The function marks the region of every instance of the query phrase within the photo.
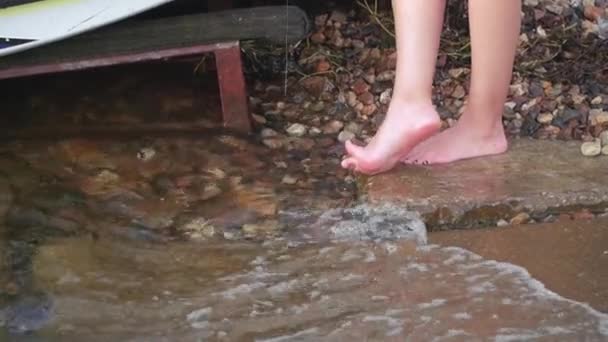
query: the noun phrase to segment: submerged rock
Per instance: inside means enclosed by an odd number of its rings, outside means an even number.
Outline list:
[[[602,151],[602,148],[601,143],[599,139],[595,139],[595,140],[590,142],[586,142],[581,145],[581,152],[584,156],[589,157],[594,157],[600,155]]]
[[[36,331],[42,328],[52,319],[53,303],[52,299],[47,294],[31,294],[20,298],[9,306],[5,311],[5,325],[10,333],[17,334],[21,334]]]

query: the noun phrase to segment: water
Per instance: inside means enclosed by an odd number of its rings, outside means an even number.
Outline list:
[[[371,207],[352,203],[353,191],[323,155],[316,155],[303,169],[296,155],[270,154],[247,141],[223,134],[202,141],[189,139],[149,139],[125,142],[72,140],[52,142],[16,142],[0,145],[0,341],[342,341],[346,340],[391,341],[551,340],[600,341],[608,339],[608,318],[589,307],[561,297],[545,289],[522,268],[483,259],[462,249],[428,245],[425,228],[417,215],[397,207]],[[287,173],[301,180],[296,186],[280,182]]]
[[[4,307],[0,321],[5,327],[4,340],[79,341],[343,341],[347,339],[377,341],[463,341],[481,340],[517,341],[526,339],[572,341],[600,341],[608,339],[608,316],[579,303],[561,297],[547,290],[523,269],[513,265],[486,260],[463,249],[424,244],[424,231],[411,230],[397,239],[352,238],[313,243],[288,239],[273,239],[262,243],[240,242],[208,243],[177,242],[161,243],[137,242],[108,238],[94,239],[86,237],[52,238],[38,247],[32,258],[31,289],[39,294]],[[40,329],[30,334],[18,334],[20,327]],[[369,217],[361,216],[358,222],[369,221]],[[336,212],[327,215],[336,218]]]

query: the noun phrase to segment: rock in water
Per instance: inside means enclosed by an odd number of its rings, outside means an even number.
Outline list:
[[[608,155],[608,145],[607,145],[603,147],[601,153],[604,155]]]
[[[590,142],[586,142],[581,145],[581,152],[584,156],[589,157],[594,157],[600,155],[602,152],[602,148],[601,143],[599,139],[595,139],[594,141]]]
[[[608,130],[604,131],[599,135],[600,142],[601,140],[601,145],[604,147],[608,146]]]
[[[427,234],[425,224],[417,213],[408,211],[402,208],[388,205],[378,206],[359,205],[354,207],[342,209],[332,209],[324,212],[312,223],[307,223],[301,226],[303,231],[318,240],[343,241],[385,241],[408,240],[424,246],[427,242]]]
[[[45,294],[34,294],[24,296],[10,306],[9,307],[6,314],[6,325],[10,333],[17,334],[22,334],[27,333],[41,329],[49,322],[52,317],[52,312],[53,304],[52,299]]]

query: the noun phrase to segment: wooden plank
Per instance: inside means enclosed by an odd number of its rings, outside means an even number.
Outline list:
[[[238,42],[229,42],[206,45],[199,45],[188,47],[160,50],[149,52],[136,53],[103,57],[94,57],[86,59],[63,61],[65,62],[50,62],[33,65],[18,65],[4,69],[0,69],[0,79],[4,79],[34,75],[54,73],[58,72],[82,70],[95,67],[100,67],[149,61],[161,60],[173,57],[181,57],[198,55],[211,52],[218,50],[239,47]]]
[[[237,46],[233,48],[217,50],[215,52],[215,59],[217,68],[218,82],[220,90],[224,126],[236,130],[243,132],[248,132],[252,129],[252,125],[248,107],[246,88],[242,67],[241,53],[237,43]]]
[[[218,42],[251,39],[265,39],[282,43],[285,39],[285,30],[278,30],[277,26],[282,27],[289,24],[288,41],[293,42],[305,38],[310,26],[306,13],[297,7],[289,6],[289,23],[286,18],[286,10],[284,6],[268,6],[173,17],[149,20],[131,20],[104,28],[60,42],[28,51],[0,58],[0,70],[29,65],[61,63],[118,55],[132,54],[203,45]]]

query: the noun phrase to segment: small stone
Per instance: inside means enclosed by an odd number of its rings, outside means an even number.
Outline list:
[[[393,81],[395,79],[396,73],[394,70],[387,70],[378,74],[376,78],[376,81],[381,82]]]
[[[496,226],[499,227],[504,227],[509,225],[509,222],[503,219],[501,219],[497,221]]]
[[[369,116],[376,112],[377,108],[378,107],[374,104],[369,104],[371,105],[365,105],[360,111],[362,115]]]
[[[517,104],[516,102],[510,101],[505,103],[505,107],[511,110],[514,110],[516,108]]]
[[[599,125],[606,123],[608,123],[608,112],[604,111],[600,109],[593,109],[589,111],[589,122],[592,126]]]
[[[322,132],[319,128],[315,127],[313,127],[309,129],[309,134],[312,136],[316,136],[322,133]]]
[[[285,146],[285,140],[280,138],[270,138],[262,140],[262,143],[269,148],[274,149],[279,149]]]
[[[601,153],[603,155],[608,155],[608,145],[607,145],[603,147]]]
[[[545,30],[542,26],[539,25],[536,30],[536,32],[540,38],[546,38],[547,36],[547,34]]]
[[[343,143],[352,139],[355,137],[355,136],[356,135],[351,132],[344,130],[338,136],[338,140]]]
[[[362,128],[361,127],[360,125],[355,122],[351,122],[343,129],[346,131],[354,133],[355,135],[360,133]]]
[[[608,130],[607,130],[600,133],[599,138],[601,142],[601,145],[604,147],[608,146]]]
[[[326,134],[334,134],[339,132],[344,126],[343,122],[342,122],[338,120],[332,120],[323,126],[322,131]]]
[[[282,183],[284,184],[293,185],[297,183],[298,179],[294,177],[289,175],[285,175],[282,179]]]
[[[374,103],[374,97],[370,92],[366,92],[358,96],[359,101],[360,101],[365,105],[370,105]]]
[[[467,69],[463,68],[453,68],[448,71],[448,73],[452,78],[457,79],[461,77],[465,73]]]
[[[518,83],[510,86],[510,94],[514,96],[520,97],[526,95],[527,91],[526,87],[522,83]]]
[[[595,139],[594,141],[590,142],[586,142],[581,145],[581,152],[584,156],[589,157],[594,157],[600,155],[602,152],[602,148],[601,143],[599,139]]]
[[[466,93],[466,92],[463,86],[462,85],[458,85],[454,90],[452,93],[452,97],[456,98],[457,99],[461,99],[465,97]]]
[[[350,107],[354,108],[357,104],[358,102],[357,95],[355,92],[351,91],[349,91],[346,96],[346,102]]]
[[[152,148],[148,148],[142,148],[137,154],[137,158],[142,161],[145,162],[146,162],[152,159],[156,155],[156,151]]]
[[[591,100],[591,104],[594,105],[599,105],[603,103],[603,99],[602,96],[597,96]]]
[[[320,112],[324,110],[325,108],[325,103],[322,101],[316,101],[310,108],[311,110],[315,112]]]
[[[379,98],[379,102],[382,104],[387,105],[389,104],[392,98],[392,89],[389,88],[382,92]]]
[[[538,115],[537,120],[539,123],[543,124],[547,124],[552,122],[554,118],[553,114],[549,113],[542,113]]]
[[[357,79],[351,88],[352,88],[356,95],[360,95],[368,91],[369,91],[370,87],[363,79]]]
[[[269,128],[263,128],[260,134],[262,138],[269,138],[278,136],[279,134],[275,131]]]
[[[216,184],[207,184],[203,189],[200,196],[200,200],[207,200],[215,197],[221,194],[222,192],[221,188]]]
[[[307,132],[308,128],[304,125],[299,123],[295,123],[290,126],[286,130],[289,135],[292,136],[296,137],[300,137],[304,136]]]
[[[519,225],[527,223],[530,219],[530,215],[527,213],[523,212],[515,216],[510,220],[510,224],[513,225]]]

